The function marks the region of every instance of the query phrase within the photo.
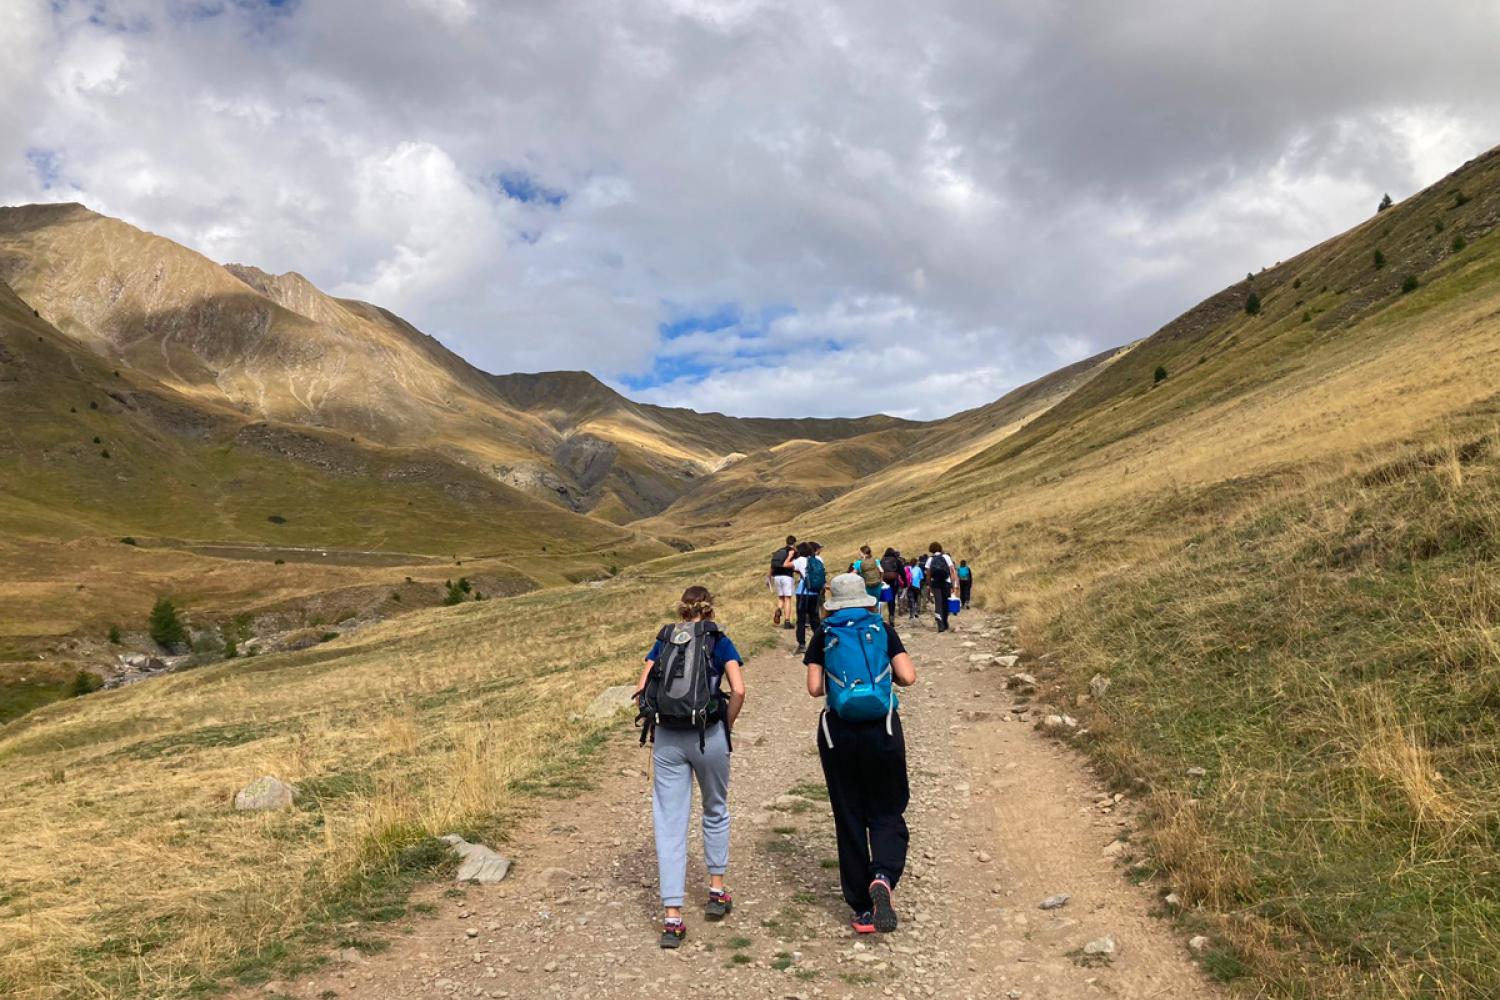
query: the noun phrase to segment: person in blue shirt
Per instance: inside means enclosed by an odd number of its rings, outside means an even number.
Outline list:
[[[794,568],[799,578],[796,591],[796,655],[805,654],[808,630],[816,633],[821,627],[819,604],[826,582],[826,570],[821,557],[822,545],[813,541],[798,544],[798,555],[794,562]]]
[[[969,609],[973,582],[973,573],[966,561],[961,561],[957,570],[960,592],[961,608]]]
[[[742,658],[730,638],[720,631],[710,654],[709,685],[717,694],[707,730],[656,728],[654,733],[652,806],[662,905],[665,912],[661,947],[678,948],[687,933],[683,917],[687,860],[687,845],[693,782],[696,777],[702,800],[702,832],[709,887],[705,918],[720,920],[732,910],[732,899],[725,885],[730,839],[727,793],[730,773],[730,732],[744,702],[746,691],[741,668]],[[714,599],[706,588],[696,585],[685,589],[677,610],[682,621],[712,623]],[[660,636],[649,651],[637,688],[637,696],[645,690],[650,674],[663,652]],[[730,687],[726,698],[721,688],[724,682]]]
[[[910,618],[917,619],[921,612],[924,575],[920,562],[914,561],[908,565],[910,580],[908,591],[908,612]]]

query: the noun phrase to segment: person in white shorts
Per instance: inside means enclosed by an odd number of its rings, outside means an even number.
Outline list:
[[[794,597],[795,590],[794,563],[796,552],[796,540],[794,536],[789,535],[783,548],[776,549],[771,558],[769,581],[777,602],[772,624],[779,625],[786,629],[794,629],[795,606]]]

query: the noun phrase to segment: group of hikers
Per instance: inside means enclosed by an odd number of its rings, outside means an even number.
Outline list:
[[[916,668],[894,627],[899,603],[914,620],[930,599],[939,631],[949,628],[949,617],[969,604],[973,575],[966,562],[955,563],[936,542],[921,559],[908,562],[893,548],[877,560],[866,545],[845,572],[829,577],[818,544],[792,538],[773,556],[771,580],[778,599],[773,624],[797,629],[797,653],[803,655],[808,696],[824,700],[815,737],[835,827],[842,896],[852,910],[851,927],[857,935],[893,932],[899,924],[892,897],[905,869],[909,835],[904,815],[910,797],[897,689],[916,683]],[[714,598],[705,587],[692,585],[681,594],[676,621],[661,628],[645,660],[636,693],[642,743],[652,740],[653,783],[652,806],[663,917],[660,947],[678,948],[685,938],[687,852],[693,781],[697,782],[702,804],[702,838],[708,881],[704,919],[720,920],[732,913],[733,901],[725,882],[730,847],[728,797],[733,727],[747,696],[742,659],[732,640],[714,623]]]
[[[892,626],[900,613],[915,621],[931,603],[938,632],[948,631],[951,616],[970,606],[974,573],[966,560],[955,561],[936,541],[919,558],[908,560],[894,547],[887,547],[878,559],[869,545],[863,545],[845,571],[860,576],[868,592],[885,608]],[[786,544],[772,553],[769,582],[777,600],[772,623],[796,631],[797,653],[806,652],[808,633],[821,627],[828,576],[820,542],[812,541],[798,542],[795,536],[787,536]]]

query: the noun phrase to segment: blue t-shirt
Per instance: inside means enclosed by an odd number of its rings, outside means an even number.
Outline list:
[[[921,567],[915,563],[909,565],[909,570],[911,577],[911,585],[916,588],[920,588],[923,581],[923,573]]]
[[[720,688],[727,662],[732,660],[743,664],[743,660],[734,644],[726,634],[720,633],[710,656],[709,684],[716,690]],[[657,661],[661,653],[661,641],[657,639],[644,659],[653,663]]]

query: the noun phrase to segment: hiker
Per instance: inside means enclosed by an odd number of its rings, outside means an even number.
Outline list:
[[[860,547],[860,557],[852,566],[852,571],[860,575],[870,596],[879,598],[883,580],[883,574],[879,561],[874,558],[871,547],[867,544]]]
[[[973,577],[972,570],[965,560],[961,560],[957,569],[957,573],[959,584],[961,608],[968,609],[970,605],[973,583]]]
[[[826,583],[826,569],[820,555],[823,546],[815,541],[799,544],[799,557],[793,561],[799,577],[796,594],[796,654],[806,653],[807,629],[816,634],[821,628],[820,602]]]
[[[898,591],[904,587],[905,580],[904,563],[898,551],[888,546],[881,559],[882,582],[880,598],[887,606],[889,622],[894,626],[896,613],[896,599]]]
[[[710,883],[704,918],[718,921],[732,912],[732,899],[725,885],[730,840],[727,795],[730,772],[731,730],[746,697],[739,653],[731,640],[713,623],[714,599],[706,588],[692,585],[684,591],[677,609],[680,621],[662,627],[647,657],[637,691],[643,743],[651,737],[653,773],[652,809],[664,919],[660,947],[679,948],[687,932],[682,914],[687,864],[687,842],[694,777],[701,794],[703,849]],[[730,691],[726,699],[721,686],[727,680]]]
[[[938,632],[948,631],[950,610],[949,601],[957,575],[953,560],[944,553],[941,543],[933,542],[929,547],[929,555],[926,574],[929,581],[935,608],[935,618]]]
[[[795,580],[793,566],[797,541],[794,536],[788,535],[784,546],[776,550],[771,556],[769,582],[777,603],[773,618],[773,625],[779,625],[789,630],[793,628]]]
[[[907,568],[909,581],[908,590],[908,613],[910,618],[914,620],[920,616],[922,601],[922,589],[924,581],[923,571],[920,559],[909,564]]]
[[[850,924],[857,934],[894,931],[899,923],[891,898],[904,869],[910,835],[903,814],[910,800],[904,740],[895,687],[915,684],[915,667],[893,627],[884,625],[861,575],[843,574],[831,580],[827,608],[830,613],[821,632],[815,634],[804,660],[807,667],[807,690],[812,697],[826,697],[816,739],[835,825],[843,897],[854,913]]]

